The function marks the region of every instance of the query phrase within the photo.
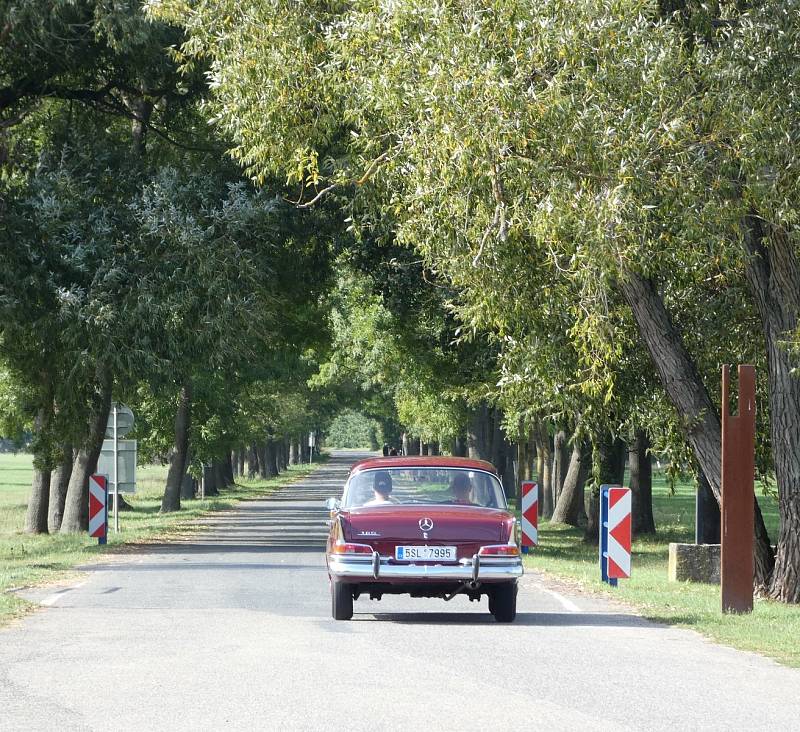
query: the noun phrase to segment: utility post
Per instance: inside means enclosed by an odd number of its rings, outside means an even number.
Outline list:
[[[722,610],[727,613],[741,613],[752,612],[754,571],[753,547],[754,543],[754,467],[755,413],[755,371],[753,365],[738,365],[738,415],[729,414],[729,366],[722,367],[722,472],[721,491],[722,495],[721,528],[721,588]]]

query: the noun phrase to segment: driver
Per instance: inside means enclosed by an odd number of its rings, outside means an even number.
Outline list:
[[[395,499],[391,498],[392,486],[392,478],[388,471],[378,471],[375,475],[373,486],[374,497],[363,505],[376,505],[396,503]]]
[[[474,505],[473,501],[469,498],[472,490],[472,485],[469,476],[466,472],[458,472],[451,481],[450,488],[453,498],[453,504]]]

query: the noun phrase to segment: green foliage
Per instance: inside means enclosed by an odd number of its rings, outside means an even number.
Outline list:
[[[178,53],[182,30],[143,16],[138,0],[113,3],[83,1],[0,5],[4,52],[0,65],[0,348],[3,360],[0,413],[7,430],[29,424],[39,407],[55,404],[55,417],[47,430],[39,430],[34,446],[44,467],[65,439],[79,445],[84,438],[86,414],[100,373],[113,376],[115,397],[134,407],[142,452],[154,460],[167,456],[173,444],[177,395],[183,384],[192,384],[191,454],[195,467],[243,443],[310,430],[326,418],[330,405],[323,399],[318,410],[305,383],[317,367],[315,352],[324,347],[328,330],[318,308],[330,276],[329,251],[334,225],[319,211],[300,212],[287,203],[278,184],[256,190],[220,152],[224,149],[200,112],[203,65],[178,75]]]
[[[444,327],[440,312],[429,317],[431,310],[413,313],[399,306],[394,298],[395,307],[390,311],[385,294],[374,292],[379,286],[372,277],[340,260],[338,283],[328,299],[332,338],[331,351],[310,383],[318,388],[335,389],[344,401],[365,400],[365,412],[383,422],[387,437],[394,431],[393,423],[398,422],[406,431],[427,441],[444,441],[461,433],[465,425],[467,412],[462,391],[464,374],[459,372],[451,350],[437,342]]]
[[[371,419],[359,412],[349,409],[341,412],[332,420],[325,433],[326,444],[331,447],[348,448],[359,448],[371,450],[378,450],[383,443],[383,435],[379,424],[375,419]]]
[[[745,281],[739,241],[742,215],[751,207],[788,232],[795,228],[797,151],[792,132],[795,97],[791,91],[798,43],[797,7],[771,2],[756,8],[692,5],[673,15],[649,0],[439,3],[435,2],[354,2],[244,3],[221,0],[190,6],[169,0],[152,0],[152,12],[187,29],[186,55],[210,60],[215,117],[234,141],[234,151],[256,177],[278,172],[305,189],[298,198],[309,200],[324,190],[347,201],[354,231],[365,243],[376,229],[391,228],[398,241],[422,255],[425,267],[452,289],[446,300],[465,340],[489,333],[498,357],[497,379],[472,380],[470,391],[499,400],[513,424],[543,415],[583,423],[590,432],[652,423],[656,444],[681,457],[685,430],[664,397],[617,286],[632,270],[654,278],[707,383],[715,393],[720,362],[752,362],[765,375],[764,350]],[[409,390],[402,415],[412,423],[432,405]],[[767,414],[760,409],[762,459],[768,450]],[[299,46],[300,62],[284,63]]]

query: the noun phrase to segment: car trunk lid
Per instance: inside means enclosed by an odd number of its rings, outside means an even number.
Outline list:
[[[370,544],[382,555],[395,556],[395,548],[399,545],[456,546],[458,558],[470,557],[484,544],[504,543],[507,539],[507,527],[512,517],[507,511],[469,506],[443,506],[415,505],[411,506],[382,506],[357,508],[343,514],[347,539],[353,542]]]

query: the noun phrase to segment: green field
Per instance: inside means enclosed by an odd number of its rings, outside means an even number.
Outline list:
[[[120,534],[110,533],[105,548],[86,535],[29,535],[22,532],[32,474],[31,455],[0,454],[0,625],[30,609],[31,605],[8,590],[62,579],[75,566],[91,561],[105,553],[119,551],[127,544],[159,540],[190,530],[191,521],[207,512],[231,507],[239,500],[259,497],[315,469],[317,465],[293,466],[278,478],[267,480],[239,480],[236,486],[221,492],[220,496],[202,500],[184,501],[184,509],[178,513],[162,515],[159,510],[167,470],[166,466],[147,466],[137,468],[137,494],[126,497],[135,510],[120,513]]]
[[[617,589],[608,587],[599,580],[597,548],[583,542],[583,532],[566,526],[555,526],[544,520],[540,526],[540,545],[526,561],[529,566],[566,581],[579,589],[608,596],[631,606],[646,618],[694,629],[713,639],[741,649],[760,652],[788,665],[800,666],[800,607],[756,599],[754,614],[745,616],[723,615],[720,611],[720,586],[695,583],[671,583],[667,581],[668,542],[692,542],[694,537],[694,487],[687,482],[676,485],[675,495],[670,495],[663,475],[654,475],[654,512],[657,528],[656,537],[635,540],[633,545],[632,578],[620,581]],[[778,522],[777,505],[773,498],[763,495],[759,499],[772,540],[776,539]]]

